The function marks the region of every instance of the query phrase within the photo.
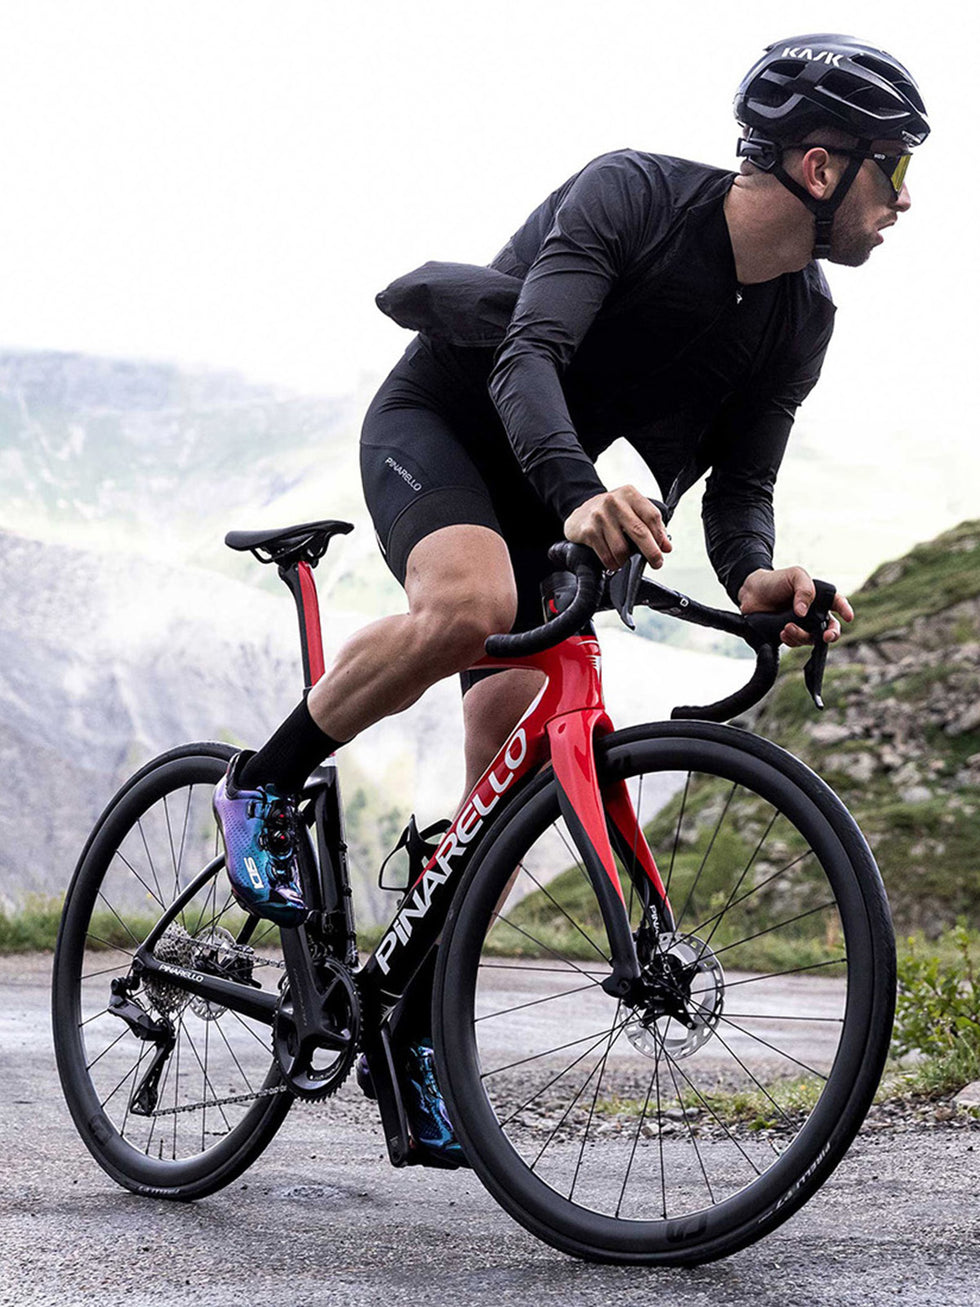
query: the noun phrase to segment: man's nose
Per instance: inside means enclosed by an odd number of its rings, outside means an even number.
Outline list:
[[[911,200],[907,184],[903,183],[901,191],[893,203],[897,212],[904,213],[910,208]]]

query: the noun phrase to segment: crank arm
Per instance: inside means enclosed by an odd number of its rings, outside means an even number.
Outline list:
[[[280,935],[288,980],[289,1017],[300,1047],[310,1043],[319,1048],[340,1051],[350,1044],[351,1030],[338,1030],[328,1023],[325,1014],[332,990],[340,982],[335,979],[323,990],[314,969],[305,928],[301,926],[281,929]]]

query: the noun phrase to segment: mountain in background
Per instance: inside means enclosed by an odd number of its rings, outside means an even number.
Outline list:
[[[159,561],[196,564],[272,588],[276,581],[223,547],[223,537],[230,528],[273,526],[330,516],[365,522],[357,459],[358,405],[354,399],[333,400],[298,396],[251,384],[231,373],[191,372],[164,364],[95,358],[74,353],[0,353],[0,527],[39,539],[110,552],[120,548]],[[361,532],[339,566],[329,569],[322,583],[346,605],[374,607],[364,599],[379,589],[381,605],[391,605],[400,591],[383,566],[369,532]]]

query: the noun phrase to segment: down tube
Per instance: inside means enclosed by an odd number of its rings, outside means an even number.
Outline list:
[[[474,789],[423,870],[405,894],[394,917],[360,974],[368,990],[380,994],[384,1002],[395,1003],[402,995],[441,934],[456,889],[488,827],[534,776],[546,753],[545,737],[522,724],[516,728],[499,754]]]

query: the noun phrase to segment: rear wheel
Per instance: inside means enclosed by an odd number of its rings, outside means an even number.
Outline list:
[[[455,904],[440,951],[436,1004],[438,1069],[451,1116],[470,1161],[501,1205],[535,1234],[569,1253],[600,1260],[676,1264],[703,1262],[732,1252],[767,1233],[805,1202],[840,1161],[871,1101],[887,1054],[894,1002],[894,943],[883,887],[865,840],[839,801],[813,773],[774,745],[732,728],[692,723],[645,727],[611,736],[597,748],[602,782],[625,779],[673,908],[672,930],[642,906],[644,878],[620,840],[618,863],[645,984],[626,1001],[608,996],[600,985],[612,968],[594,894],[560,814],[554,784],[545,777],[501,815]]]
[[[211,810],[211,794],[234,750],[219,744],[195,744],[165,753],[134,776],[112,800],[86,845],[68,893],[55,956],[53,979],[53,1028],[58,1067],[66,1099],[83,1140],[106,1171],[125,1188],[162,1197],[197,1198],[226,1185],[254,1161],[275,1134],[291,1103],[272,1055],[270,1027],[185,991],[155,975],[139,977],[133,967],[134,952],[164,915],[171,918],[153,950],[158,960],[275,991],[283,973],[277,927],[244,915],[232,901],[224,873],[220,839]],[[123,985],[130,1021],[109,1007]],[[172,906],[196,877],[202,883],[177,913]],[[139,1038],[140,1024],[152,1037]]]

